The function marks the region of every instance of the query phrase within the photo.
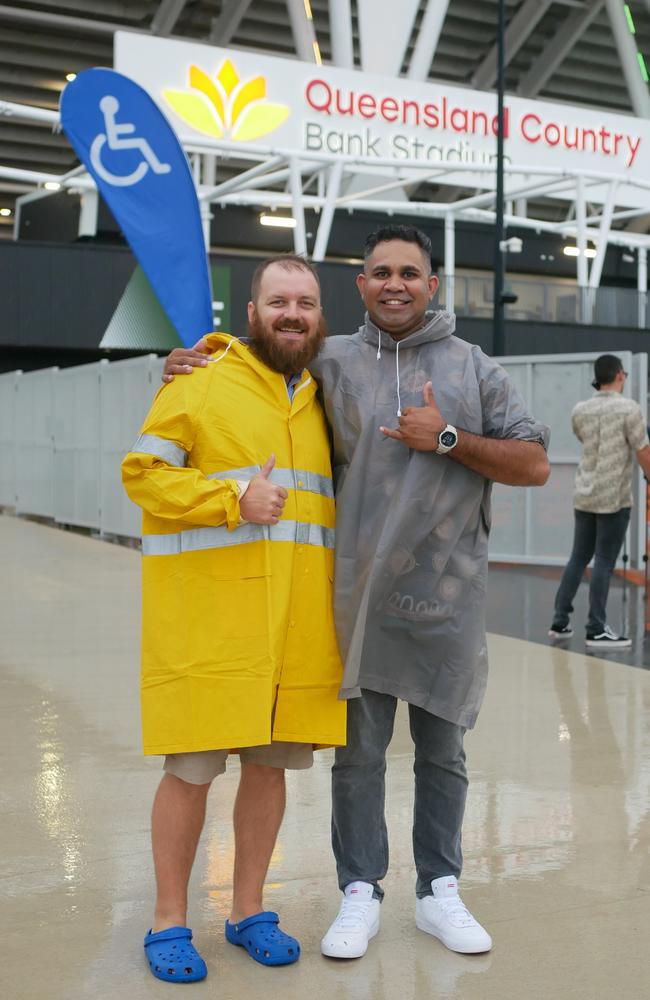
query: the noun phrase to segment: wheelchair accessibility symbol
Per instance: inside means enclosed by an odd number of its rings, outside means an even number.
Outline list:
[[[106,95],[98,103],[104,117],[105,133],[98,134],[93,140],[90,150],[90,160],[97,174],[107,183],[111,185],[125,187],[135,185],[145,176],[149,169],[158,174],[165,174],[171,171],[171,165],[160,161],[145,138],[134,136],[136,126],[132,123],[117,123],[116,116],[119,109],[119,102],[114,96]],[[143,158],[136,168],[128,174],[114,174],[107,169],[102,161],[102,152],[107,144],[110,150],[117,152],[135,149],[139,150]]]

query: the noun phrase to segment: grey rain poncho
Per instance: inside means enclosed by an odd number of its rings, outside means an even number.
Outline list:
[[[455,316],[442,311],[429,314],[427,325],[398,344],[369,320],[352,336],[330,337],[309,369],[322,385],[325,411],[332,430],[334,475],[337,503],[335,609],[340,649],[345,665],[341,698],[358,697],[361,688],[394,695],[454,723],[472,728],[483,700],[487,676],[485,609],[491,482],[449,457],[411,450],[398,441],[384,437],[378,426],[397,427],[398,409],[424,405],[423,388],[429,380],[442,415],[450,424],[482,436],[548,442],[548,428],[533,419],[503,368],[474,346],[454,336]]]

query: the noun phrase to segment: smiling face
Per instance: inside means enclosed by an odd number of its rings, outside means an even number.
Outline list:
[[[438,278],[431,274],[430,264],[422,250],[416,243],[397,239],[379,243],[365,262],[364,272],[357,277],[357,285],[372,322],[395,340],[403,339],[423,326],[428,305],[438,286]]]
[[[248,303],[249,335],[258,356],[273,370],[285,375],[301,372],[317,354],[327,331],[321,308],[319,285],[313,274],[306,268],[294,265],[289,266],[275,262],[269,265],[262,274],[256,301]]]

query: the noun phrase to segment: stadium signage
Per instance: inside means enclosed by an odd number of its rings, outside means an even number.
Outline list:
[[[360,121],[381,121],[417,129],[421,132],[436,131],[486,137],[497,133],[497,117],[467,102],[458,105],[445,94],[437,101],[390,96],[333,87],[323,78],[312,78],[305,85],[305,100],[310,109],[320,115],[355,118]],[[575,122],[575,109],[561,109],[560,120],[547,120],[536,112],[519,110],[518,116],[512,115],[510,107],[504,108],[504,133],[506,141],[512,137],[511,123],[515,118],[522,141],[532,144],[540,142],[549,147],[618,157],[625,168],[631,167],[641,144],[641,136],[609,129],[602,125],[598,127],[585,127]],[[411,155],[417,158],[423,147],[422,141],[395,133],[389,137],[389,156]],[[305,146],[309,149],[320,142],[323,130],[318,123],[305,122]],[[372,138],[372,155],[386,155],[379,151],[379,135]],[[436,158],[433,146],[428,153],[428,158]],[[327,148],[333,152],[331,139],[326,138]],[[333,143],[343,142],[342,137]]]
[[[458,184],[461,174],[452,172],[454,163],[491,165],[496,155],[496,101],[493,93],[450,86],[445,83],[419,82],[309,64],[243,51],[221,49],[203,44],[118,32],[115,37],[115,67],[145,87],[170,119],[181,138],[190,143],[206,137],[280,148],[375,158],[408,159],[449,165],[450,171],[436,182]],[[509,162],[533,168],[585,169],[625,178],[647,179],[650,174],[650,122],[596,109],[511,97],[506,108],[506,154]],[[492,182],[483,174],[482,187]]]

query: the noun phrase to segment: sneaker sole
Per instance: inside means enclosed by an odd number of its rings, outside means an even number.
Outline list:
[[[586,640],[585,645],[591,648],[608,648],[613,649],[628,648],[632,646],[632,639],[623,641],[609,640]]]
[[[452,944],[441,935],[437,928],[426,920],[418,915],[416,915],[416,926],[422,931],[437,938],[445,947],[454,952],[464,954],[481,954],[489,952],[492,947],[492,942],[490,938],[489,945],[483,946],[471,946],[457,947]]]
[[[363,950],[358,950],[354,952],[349,951],[344,954],[341,953],[337,954],[332,951],[328,951],[323,947],[323,943],[321,941],[321,953],[324,957],[345,960],[353,960],[362,957],[366,954],[370,940],[376,936],[379,930],[379,925],[378,925],[369,931],[367,942]]]
[[[563,639],[573,637],[574,633],[573,629],[567,632],[557,632],[552,629],[548,631],[548,636],[552,638]]]

